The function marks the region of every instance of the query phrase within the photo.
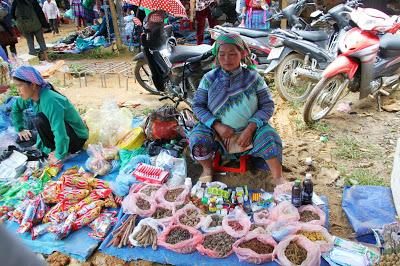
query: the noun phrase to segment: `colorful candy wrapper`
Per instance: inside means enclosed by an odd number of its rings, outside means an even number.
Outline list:
[[[78,189],[90,189],[89,179],[77,174],[73,174],[75,175],[63,175],[61,179],[61,182],[62,180],[64,186],[66,186]]]
[[[50,223],[44,223],[46,224],[41,224],[36,226],[32,228],[31,232],[32,240],[34,240],[38,237],[48,232],[48,230],[52,224]]]
[[[96,178],[93,178],[90,180],[90,184],[92,188],[97,189],[106,189],[110,188],[109,183],[106,181]]]
[[[32,200],[25,211],[25,213],[20,225],[19,229],[16,231],[19,233],[24,233],[28,231],[33,225],[34,217],[35,217],[37,208],[39,203],[39,199],[34,199],[36,200]]]
[[[60,200],[68,199],[69,200],[73,200],[75,201],[80,200],[88,196],[89,194],[89,190],[85,189],[73,189],[75,190],[64,191],[58,194],[57,198]]]
[[[22,219],[24,216],[25,211],[30,203],[30,199],[29,198],[25,198],[24,201],[19,204],[17,208],[13,211],[13,215],[12,215],[14,219],[20,223]]]
[[[118,206],[121,206],[123,199],[123,197],[117,196],[115,196],[115,201]]]
[[[84,215],[80,217],[73,223],[72,228],[74,231],[78,230],[83,227],[87,225],[99,216],[101,211],[101,207],[99,206],[91,210]]]
[[[110,189],[96,189],[92,190],[92,193],[96,193],[100,198],[104,199],[108,197],[112,192],[112,190]]]
[[[83,215],[89,211],[97,207],[103,207],[105,203],[103,200],[98,200],[93,202],[89,204],[88,204],[83,207],[78,211],[77,212],[78,217],[82,216]]]
[[[116,212],[107,212],[105,213],[101,213],[99,217],[92,222],[89,226],[93,229],[93,232],[90,232],[88,235],[93,238],[101,240],[104,240],[105,236],[106,236],[108,231],[112,228],[112,226],[116,223],[117,219],[115,218]]]
[[[65,221],[61,226],[60,231],[56,234],[58,239],[62,239],[64,238],[71,232],[73,223],[76,221],[77,217],[76,213],[74,212],[72,212],[67,218]]]
[[[57,199],[58,194],[62,191],[62,183],[58,181],[52,181],[48,183],[47,183],[46,187],[41,194],[44,199],[45,202],[50,204],[59,202],[58,197]]]
[[[105,206],[107,208],[117,208],[118,206],[116,202],[112,193],[111,193],[108,198],[106,198],[104,207]]]
[[[36,215],[35,219],[39,221],[41,221],[44,217],[47,210],[47,206],[46,205],[43,198],[39,195],[38,197],[39,201],[38,207],[37,208]]]
[[[79,168],[77,166],[73,166],[75,167],[72,167],[66,170],[63,174],[64,175],[70,175],[77,174],[79,172]]]
[[[91,203],[95,201],[100,199],[100,197],[97,193],[93,192],[91,192],[88,197],[85,198],[72,207],[71,207],[70,211],[78,211],[83,207],[86,205]]]
[[[70,212],[68,211],[59,211],[54,213],[49,217],[51,222],[54,223],[59,223],[65,220],[70,214]]]
[[[46,223],[52,221],[53,218],[58,216],[55,214],[58,213],[66,211],[73,205],[77,202],[73,202],[66,200],[64,200],[59,202],[50,209],[46,214],[43,219],[43,222]],[[58,220],[57,217],[56,219]]]

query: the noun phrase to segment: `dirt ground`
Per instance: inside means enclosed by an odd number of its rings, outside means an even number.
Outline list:
[[[330,232],[334,235],[347,238],[353,238],[353,232],[341,207],[342,192],[344,184],[389,184],[396,141],[400,124],[400,113],[394,112],[378,112],[375,102],[369,98],[359,101],[356,95],[350,95],[341,101],[349,101],[353,102],[350,114],[336,111],[332,112],[329,117],[311,128],[307,128],[302,121],[301,116],[302,106],[298,104],[291,104],[281,101],[272,84],[271,88],[276,105],[276,110],[271,123],[279,132],[284,143],[284,154],[285,178],[291,181],[297,178],[302,178],[307,170],[312,172],[315,190],[316,194],[328,196],[330,212],[329,214]],[[101,87],[98,76],[88,77],[88,87],[79,87],[78,78],[69,79],[67,86],[63,86],[63,75],[59,73],[50,78],[54,85],[82,110],[100,107],[104,101],[113,100],[119,102],[124,101],[141,105],[133,109],[134,114],[140,114],[163,104],[158,101],[158,97],[150,95],[132,79],[129,82],[129,89],[119,88],[116,77],[108,77],[108,88]],[[270,192],[273,188],[268,173],[257,170],[251,167],[244,175],[235,174],[219,175],[215,178],[232,186],[247,184],[251,188],[263,188]],[[113,257],[96,252],[87,262],[83,263],[71,259],[59,253],[55,253],[47,258],[50,265],[153,265],[154,263],[141,261],[127,263]],[[190,164],[187,172],[190,177],[197,179],[200,172],[200,165]],[[384,104],[392,104],[395,110],[399,110],[400,105],[396,92],[391,97],[384,100]],[[311,157],[314,162],[314,168],[309,170],[305,164],[306,157]],[[17,48],[19,52],[26,51],[26,45],[25,40],[20,40]],[[128,54],[112,60],[131,60],[133,55]],[[46,34],[46,40],[52,41],[60,37]],[[73,30],[72,26],[64,27],[60,28],[64,33]],[[326,142],[320,141],[321,135],[327,138]],[[74,65],[83,61],[73,61]]]

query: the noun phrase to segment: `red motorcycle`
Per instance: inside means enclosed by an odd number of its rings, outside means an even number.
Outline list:
[[[348,31],[339,42],[339,48],[341,53],[324,71],[321,79],[312,90],[305,104],[303,114],[304,121],[308,124],[318,121],[328,115],[343,94],[346,88],[353,92],[359,92],[359,98],[361,99],[371,95],[377,98],[380,109],[380,94],[388,95],[387,91],[382,88],[390,88],[399,85],[400,69],[400,35],[396,34],[400,27],[400,20],[399,16],[389,16],[379,10],[367,8],[355,8],[350,13],[351,20],[358,26]]]

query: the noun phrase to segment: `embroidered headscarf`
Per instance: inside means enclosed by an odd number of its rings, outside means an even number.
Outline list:
[[[227,33],[219,36],[216,40],[213,47],[212,51],[214,56],[216,56],[215,62],[217,66],[220,65],[218,61],[218,56],[217,56],[220,46],[226,44],[232,44],[237,46],[242,54],[242,61],[246,66],[246,67],[250,69],[254,69],[255,65],[252,59],[251,58],[251,52],[249,48],[245,42],[243,41],[239,35],[231,33]]]
[[[14,77],[24,81],[36,84],[40,87],[44,87],[49,84],[45,81],[41,75],[38,70],[37,71],[34,67],[28,66],[20,66],[13,72],[12,77]]]

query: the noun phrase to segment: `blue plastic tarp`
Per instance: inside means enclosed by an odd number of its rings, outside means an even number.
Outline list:
[[[10,222],[8,221],[4,223],[8,231],[22,239],[23,242],[31,251],[46,254],[50,254],[55,251],[61,252],[79,260],[86,260],[97,248],[101,241],[89,237],[88,233],[92,231],[89,227],[85,227],[77,231],[70,234],[69,236],[62,240],[56,240],[54,235],[49,233],[37,238],[36,240],[32,240],[29,233],[20,234],[16,232],[19,226],[16,222]],[[86,152],[82,152],[75,157],[70,159],[64,166],[58,177],[58,179],[65,170],[76,165],[83,167],[88,156]],[[116,172],[100,178],[107,181],[114,181],[117,173]]]
[[[355,232],[358,239],[367,242],[373,242],[372,233],[371,229],[376,228],[380,228],[385,224],[394,222],[396,214],[395,208],[392,197],[391,189],[387,187],[375,186],[353,186],[351,187],[345,187],[343,192],[342,207],[349,221]]]

